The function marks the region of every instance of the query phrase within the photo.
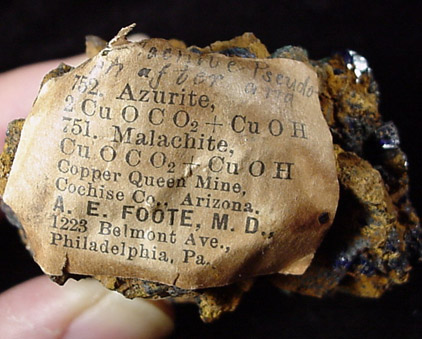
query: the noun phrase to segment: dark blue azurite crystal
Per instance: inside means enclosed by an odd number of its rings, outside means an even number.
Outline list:
[[[228,56],[233,57],[252,58],[256,58],[256,55],[250,51],[246,48],[238,47],[233,47],[229,48],[219,51],[219,53]]]
[[[380,146],[384,149],[396,149],[399,147],[400,143],[399,134],[397,128],[393,122],[391,121],[390,121],[385,123],[375,131],[375,136]]]

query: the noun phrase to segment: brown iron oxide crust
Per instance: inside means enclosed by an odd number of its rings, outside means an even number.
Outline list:
[[[379,94],[377,85],[370,69],[355,67],[353,59],[354,52],[350,51],[317,61],[308,59],[307,52],[300,47],[286,46],[270,55],[265,46],[250,32],[229,41],[216,42],[205,48],[189,47],[190,51],[198,53],[220,53],[230,56],[253,58],[289,58],[308,63],[318,74],[320,85],[320,100],[322,110],[333,136],[341,192],[338,210],[334,223],[316,254],[314,261],[303,276],[279,275],[255,278],[269,280],[281,289],[319,297],[332,292],[341,291],[364,297],[379,297],[392,285],[407,282],[411,264],[422,257],[422,232],[418,218],[408,198],[408,180],[406,156],[400,148],[397,130],[392,122],[384,123],[378,110]],[[235,310],[243,294],[252,287],[255,280],[251,279],[228,286],[198,290],[188,290],[140,279],[104,276],[93,276],[109,289],[118,291],[128,298],[142,297],[156,299],[170,297],[180,301],[193,301],[198,304],[202,320],[209,323],[225,312]],[[3,192],[19,141],[24,120],[17,120],[9,124],[4,150],[0,157],[0,195]],[[107,43],[98,37],[88,36],[87,41],[87,54],[90,58],[103,49]],[[68,71],[72,68],[63,64],[47,75],[44,81],[50,77],[56,77]],[[54,281],[63,285],[68,278],[80,279],[86,276],[67,275],[50,277]],[[174,47],[185,48],[183,41],[171,40]],[[25,242],[24,233],[20,231]]]

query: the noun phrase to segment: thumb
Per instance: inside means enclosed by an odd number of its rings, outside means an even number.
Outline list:
[[[64,59],[51,60],[21,67],[0,74],[0,105],[1,109],[0,120],[0,154],[3,147],[5,133],[8,122],[15,119],[25,117],[30,111],[33,102],[37,95],[42,80],[45,74],[58,66],[60,62],[64,62],[70,65],[77,65],[86,59],[84,54]]]
[[[115,292],[107,290],[97,281],[90,279],[86,279],[79,281],[70,280],[63,286],[59,286],[49,280],[45,275],[31,280],[15,287],[0,295],[0,332],[4,338],[41,338],[45,339],[54,338],[93,338],[157,338],[164,337],[170,334],[173,328],[173,323],[170,306],[167,302],[161,301],[154,302],[141,299],[130,300]]]

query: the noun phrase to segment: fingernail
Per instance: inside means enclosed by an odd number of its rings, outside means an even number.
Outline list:
[[[159,307],[152,302],[140,299],[129,300],[116,292],[107,291],[96,303],[92,304],[78,315],[70,324],[63,337],[66,339],[100,338],[104,339],[111,338],[161,338],[169,335],[172,331],[174,326],[171,317]]]

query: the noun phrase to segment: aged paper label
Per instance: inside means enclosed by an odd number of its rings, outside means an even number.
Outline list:
[[[152,39],[137,43],[127,42],[122,31],[100,54],[67,73],[47,81],[42,87],[24,127],[19,148],[3,199],[14,211],[25,229],[35,259],[46,273],[60,276],[64,270],[76,274],[135,277],[186,288],[199,288],[225,285],[247,277],[275,273],[303,274],[334,217],[338,198],[338,187],[331,136],[320,109],[317,74],[304,63],[287,59],[251,59],[231,58],[217,54],[200,54],[174,48],[166,40]]]

